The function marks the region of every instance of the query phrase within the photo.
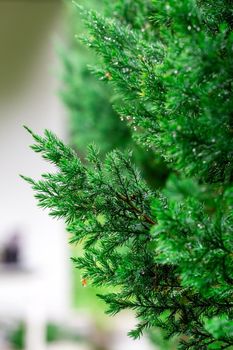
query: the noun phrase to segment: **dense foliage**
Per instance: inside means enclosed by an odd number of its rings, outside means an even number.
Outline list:
[[[108,305],[108,313],[114,314],[125,308],[134,309],[140,324],[129,334],[136,338],[147,328],[161,327],[167,337],[178,336],[179,342],[178,349],[229,349],[233,347],[233,301],[232,296],[233,274],[233,215],[232,109],[233,39],[233,5],[231,1],[169,0],[165,2],[156,0],[118,0],[109,5],[109,16],[102,17],[93,11],[80,10],[91,35],[83,40],[100,56],[100,64],[94,71],[98,77],[109,82],[117,93],[114,107],[122,120],[127,122],[139,144],[164,158],[172,173],[163,190],[151,190],[132,163],[130,154],[113,151],[107,155],[105,161],[101,161],[94,146],[89,147],[88,159],[89,163],[84,165],[73,151],[47,130],[42,138],[32,133],[36,143],[31,147],[57,166],[57,174],[44,174],[39,182],[26,178],[35,191],[40,206],[50,209],[52,216],[65,218],[73,242],[83,241],[84,255],[74,259],[76,266],[82,269],[84,278],[96,285],[116,286],[115,293],[100,296]]]
[[[113,109],[111,101],[113,99],[110,87],[97,79],[90,71],[90,66],[97,63],[96,56],[76,39],[79,34],[85,32],[77,9],[68,2],[66,7],[67,17],[67,25],[67,35],[68,39],[66,45],[59,49],[62,71],[61,75],[62,85],[60,95],[67,109],[69,121],[68,127],[70,143],[77,151],[80,156],[84,158],[89,144],[94,142],[99,149],[102,157],[108,152],[117,147],[123,149],[127,147],[131,141],[130,131],[124,124],[119,122],[119,117]],[[94,0],[88,0],[88,6],[94,8],[98,8],[98,11],[103,11],[98,1]],[[111,134],[111,139],[105,136]]]
[[[98,147],[101,158],[104,158],[106,154],[114,149],[125,150],[129,148],[133,151],[133,159],[145,177],[152,187],[157,187],[164,184],[168,171],[160,156],[154,157],[154,153],[150,150],[144,148],[134,141],[130,130],[125,123],[121,121],[112,105],[117,98],[110,86],[104,83],[102,75],[98,80],[91,72],[92,68],[98,62],[96,55],[85,46],[81,44],[77,38],[80,34],[85,35],[86,31],[82,24],[80,15],[75,7],[67,2],[68,17],[67,20],[69,23],[67,34],[69,40],[66,46],[60,49],[60,56],[62,64],[62,72],[61,76],[62,84],[62,88],[59,94],[67,109],[69,121],[68,126],[70,143],[77,152],[81,159],[85,160],[88,144],[93,143]],[[115,17],[121,20],[128,25],[135,26],[133,13],[134,15],[135,10],[127,6],[127,15],[121,12],[124,6],[120,8],[116,11],[106,3],[105,5],[95,0],[88,0],[88,6],[97,9],[102,13],[112,11]]]

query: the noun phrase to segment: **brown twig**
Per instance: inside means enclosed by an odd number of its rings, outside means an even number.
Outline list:
[[[146,214],[144,213],[132,203],[129,199],[130,198],[128,198],[120,193],[117,193],[117,196],[122,200],[128,204],[134,211],[135,212],[141,215],[149,224],[154,225],[157,223]]]

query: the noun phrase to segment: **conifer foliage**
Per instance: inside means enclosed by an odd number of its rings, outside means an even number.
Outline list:
[[[85,33],[77,8],[70,3],[67,3],[66,10],[67,10],[68,38],[66,45],[60,49],[60,59],[62,63],[62,72],[61,76],[62,82],[61,86],[60,96],[66,107],[68,112],[69,121],[68,126],[70,139],[70,143],[77,151],[82,158],[86,157],[87,147],[89,144],[94,142],[100,151],[100,156],[104,156],[108,152],[115,148],[120,147],[122,149],[126,148],[131,142],[131,138],[130,131],[125,124],[120,123],[118,115],[113,109],[111,101],[112,99],[110,86],[98,80],[91,72],[89,67],[97,62],[96,55],[80,42],[76,38],[77,35]],[[98,0],[88,0],[88,5],[91,9],[104,6]],[[111,134],[111,139],[105,136]]]
[[[26,178],[32,186],[41,207],[50,209],[52,216],[65,218],[73,242],[83,241],[84,255],[73,260],[76,266],[82,270],[85,279],[97,285],[115,286],[115,292],[100,296],[108,304],[108,312],[113,315],[124,309],[134,309],[138,320],[138,327],[129,334],[136,339],[146,329],[157,327],[163,329],[166,337],[178,336],[179,340],[178,350],[233,349],[233,238],[233,209],[232,114],[233,107],[232,88],[233,64],[233,3],[228,0],[205,1],[197,0],[169,0],[165,1],[133,0],[118,0],[109,5],[109,16],[103,17],[92,11],[81,10],[91,36],[83,40],[100,55],[102,65],[95,69],[97,76],[113,85],[119,97],[114,106],[121,118],[125,120],[133,132],[137,142],[164,158],[172,173],[165,187],[159,191],[152,191],[144,181],[130,159],[130,155],[115,151],[107,155],[104,163],[99,159],[98,152],[92,145],[89,149],[88,164],[83,165],[74,152],[48,130],[43,137],[31,133],[36,143],[31,148],[57,166],[57,173],[44,174],[39,182]]]

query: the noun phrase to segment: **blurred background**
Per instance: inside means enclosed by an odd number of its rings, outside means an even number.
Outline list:
[[[19,178],[20,173],[36,178],[46,170],[46,164],[37,157],[28,147],[32,139],[21,126],[26,125],[39,134],[46,128],[50,129],[73,146],[84,160],[87,145],[94,141],[100,149],[102,157],[113,148],[133,148],[136,162],[151,185],[156,186],[164,180],[165,170],[156,175],[157,184],[153,183],[153,175],[157,168],[158,164],[153,163],[151,152],[144,152],[134,144],[129,131],[112,109],[111,104],[115,96],[108,87],[91,74],[88,65],[96,64],[97,58],[86,50],[75,38],[75,33],[81,34],[84,30],[77,12],[69,1],[65,3],[58,0],[0,0],[0,158],[1,162],[0,197],[1,216],[0,225],[0,350],[24,349],[29,350],[74,350],[126,350],[151,350],[149,341],[145,338],[135,342],[127,338],[127,332],[136,324],[133,316],[126,313],[111,319],[103,313],[105,306],[95,296],[96,290],[88,285],[83,286],[82,277],[72,266],[69,256],[74,256],[80,248],[71,248],[68,243],[69,238],[62,223],[52,220],[47,213],[37,208],[32,192],[28,185]],[[96,0],[85,0],[83,4],[101,11],[101,2]]]

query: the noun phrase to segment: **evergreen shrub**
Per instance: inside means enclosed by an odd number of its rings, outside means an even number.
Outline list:
[[[108,313],[113,315],[124,309],[134,309],[139,325],[129,334],[136,339],[147,329],[161,328],[166,338],[179,337],[178,350],[229,349],[233,348],[233,242],[232,238],[233,224],[233,154],[232,150],[233,116],[232,80],[233,72],[233,3],[228,0],[169,0],[165,1],[133,0],[119,0],[107,5],[110,14],[104,16],[80,8],[90,35],[85,35],[84,42],[98,54],[100,63],[93,71],[101,79],[112,85],[116,95],[114,107],[123,122],[127,123],[136,141],[143,147],[162,157],[171,173],[164,188],[155,190],[148,185],[132,162],[130,153],[114,150],[101,159],[95,146],[88,147],[88,163],[82,163],[76,153],[49,131],[45,131],[44,136],[39,136],[30,131],[35,141],[32,149],[57,167],[57,173],[43,174],[41,180],[26,179],[35,191],[39,206],[49,209],[52,216],[65,219],[73,243],[82,242],[84,254],[73,259],[76,266],[83,271],[83,278],[94,285],[115,287],[115,292],[99,296],[108,304]]]

